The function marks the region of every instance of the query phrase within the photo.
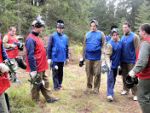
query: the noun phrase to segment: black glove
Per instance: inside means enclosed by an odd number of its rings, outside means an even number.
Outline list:
[[[107,65],[106,64],[101,66],[101,71],[103,74],[110,71]]]
[[[79,61],[79,65],[81,68],[84,64],[84,61],[86,60],[82,59]]]
[[[119,65],[118,70],[118,74],[121,75],[122,75],[122,69]]]
[[[22,51],[23,51],[24,45],[24,44],[20,42],[16,42],[13,44],[17,45],[18,49]]]

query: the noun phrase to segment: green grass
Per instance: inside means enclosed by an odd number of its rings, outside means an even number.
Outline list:
[[[75,65],[69,65],[65,67],[64,74],[64,78],[63,85],[64,89],[60,91],[52,91],[54,96],[58,97],[60,98],[59,102],[57,102],[53,104],[47,104],[42,96],[41,97],[41,104],[37,104],[35,103],[31,100],[30,91],[30,85],[28,81],[27,83],[28,75],[28,74],[21,70],[24,75],[20,78],[22,81],[21,85],[19,84],[17,85],[13,84],[11,88],[8,91],[10,97],[12,113],[140,113],[140,109],[137,102],[132,101],[131,99],[131,95],[124,97],[121,96],[120,93],[122,86],[121,77],[118,77],[115,90],[115,101],[111,103],[107,102],[106,97],[106,75],[102,75],[100,94],[98,95],[91,94],[89,95],[84,94],[84,91],[86,87],[86,82],[85,67],[79,68],[77,64]],[[50,86],[52,89],[52,79],[50,75]],[[50,74],[49,70],[48,72],[47,70],[47,74]]]

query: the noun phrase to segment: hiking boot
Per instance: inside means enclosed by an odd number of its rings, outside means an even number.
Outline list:
[[[93,92],[93,94],[99,94],[99,90],[98,89],[94,89]]]
[[[91,94],[92,93],[92,89],[91,88],[87,88],[84,92],[86,94]]]
[[[59,88],[54,88],[54,91],[59,91],[61,89]]]
[[[138,99],[137,95],[136,97],[135,95],[133,98],[134,101],[137,101]]]
[[[124,90],[121,92],[121,95],[127,95],[128,93],[128,91]]]
[[[49,103],[53,103],[59,100],[58,98],[51,97],[51,98],[46,100],[48,104]]]
[[[110,94],[110,96],[107,96],[107,100],[110,102],[114,101],[113,100],[113,98]]]

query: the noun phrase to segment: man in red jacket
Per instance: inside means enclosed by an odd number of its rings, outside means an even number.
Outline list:
[[[137,61],[133,69],[129,72],[129,76],[134,77],[136,76],[134,75],[137,75],[139,79],[138,92],[138,101],[142,109],[143,113],[150,113],[150,24],[145,24],[141,25],[141,26],[139,30],[140,31],[139,33],[141,37],[142,42],[141,40],[140,48]]]
[[[30,72],[31,82],[33,86],[31,91],[32,97],[33,100],[38,101],[39,101],[39,96],[40,90],[48,103],[52,103],[58,100],[58,99],[55,98],[50,96],[51,93],[49,87],[49,82],[48,77],[45,73],[45,72],[48,68],[48,65],[46,57],[46,48],[45,50],[44,45],[41,38],[39,36],[40,33],[42,32],[45,25],[44,21],[40,18],[42,17],[37,17],[37,18],[32,24],[32,31],[28,36],[25,43],[26,49],[27,61],[26,59],[27,67],[27,71]]]
[[[18,39],[16,37],[16,28],[13,26],[9,28],[9,32],[5,35],[3,39],[4,47],[6,48],[6,52],[7,52],[9,58],[11,59],[15,59],[18,55],[19,50],[18,49],[17,42],[18,44]]]

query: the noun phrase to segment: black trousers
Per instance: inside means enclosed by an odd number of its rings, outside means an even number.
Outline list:
[[[61,88],[63,79],[63,72],[64,62],[54,62],[52,63],[52,67],[53,81],[54,89],[57,89]],[[58,65],[58,69],[56,68]]]

